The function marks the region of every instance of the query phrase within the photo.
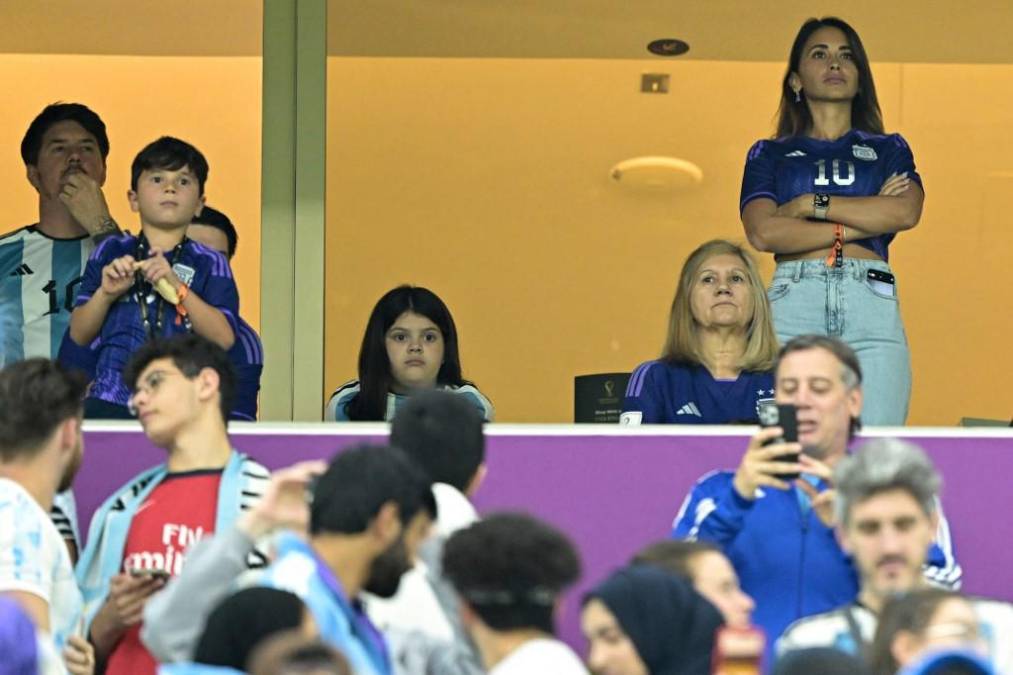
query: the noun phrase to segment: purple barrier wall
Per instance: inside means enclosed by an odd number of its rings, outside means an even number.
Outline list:
[[[626,561],[643,544],[666,536],[682,500],[698,477],[716,468],[735,467],[744,449],[749,429],[621,428],[549,426],[492,425],[488,431],[488,477],[476,498],[479,510],[522,509],[545,518],[569,533],[581,551],[585,573],[576,591],[569,596],[560,628],[563,637],[583,654],[584,646],[578,630],[578,601],[583,590]],[[903,436],[921,445],[931,455],[945,478],[943,501],[964,575],[964,591],[1013,601],[1013,498],[1008,478],[1013,474],[1013,431],[988,431],[903,429]],[[87,425],[86,458],[75,485],[82,527],[106,495],[141,470],[164,460],[164,453],[150,445],[135,425]],[[387,433],[384,425],[234,425],[234,445],[273,469],[307,458],[329,457],[338,449],[363,441],[380,439]]]

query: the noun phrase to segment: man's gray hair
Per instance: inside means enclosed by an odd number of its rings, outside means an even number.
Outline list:
[[[923,450],[910,442],[891,438],[882,438],[869,441],[853,454],[844,458],[835,469],[833,478],[836,491],[835,508],[838,523],[848,523],[851,508],[856,504],[876,494],[895,489],[905,490],[914,498],[928,516],[936,512],[938,495],[942,484],[941,477]]]
[[[862,382],[862,372],[859,360],[854,350],[844,342],[835,338],[823,335],[811,334],[797,336],[789,340],[780,350],[775,365],[775,373],[784,357],[794,352],[815,349],[822,349],[833,355],[841,364],[841,379],[846,389],[850,390],[860,386]]]

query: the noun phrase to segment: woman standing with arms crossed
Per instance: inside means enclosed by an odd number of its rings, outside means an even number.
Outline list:
[[[777,268],[768,293],[780,342],[801,334],[814,333],[838,337],[855,348],[865,374],[863,422],[873,425],[904,425],[907,414],[911,385],[910,356],[898,305],[895,280],[888,264],[888,246],[898,232],[913,228],[920,218],[924,195],[909,146],[899,134],[885,134],[869,62],[859,36],[845,21],[831,17],[806,21],[795,38],[783,84],[776,139],[756,142],[747,157],[740,202],[741,216],[749,242],[760,251],[775,253]]]

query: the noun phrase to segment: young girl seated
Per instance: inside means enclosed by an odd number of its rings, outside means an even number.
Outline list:
[[[378,301],[369,318],[359,355],[358,379],[345,383],[334,392],[327,406],[324,419],[338,421],[389,421],[409,394],[415,391],[439,388],[464,396],[478,408],[486,421],[492,421],[494,412],[491,402],[470,382],[463,379],[458,351],[457,332],[452,316],[443,301],[428,289],[405,285],[389,291]]]

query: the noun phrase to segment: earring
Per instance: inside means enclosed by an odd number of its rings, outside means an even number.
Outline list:
[[[794,91],[795,95],[795,103],[801,103],[801,93],[800,95],[801,90],[796,90]]]

